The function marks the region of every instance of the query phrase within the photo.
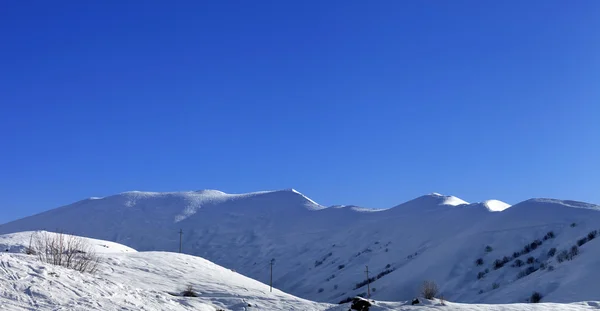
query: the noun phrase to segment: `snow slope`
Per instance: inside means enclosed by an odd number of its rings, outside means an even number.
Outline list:
[[[181,254],[160,252],[132,252],[130,248],[105,241],[87,239],[90,244],[110,245],[116,252],[100,252],[101,264],[98,272],[94,274],[82,273],[68,269],[38,262],[35,256],[11,253],[0,253],[0,310],[7,310],[170,310],[192,310],[213,311],[218,309],[237,310],[246,310],[250,304],[255,310],[325,310],[329,305],[307,301],[284,293],[276,289],[270,292],[268,286],[198,257]],[[22,243],[22,236],[29,236],[29,233],[0,236],[0,241],[9,245],[15,245],[14,250],[23,249],[28,243]],[[189,298],[178,296],[188,285],[192,285],[199,297]],[[103,245],[95,248],[101,250]]]
[[[44,236],[48,236],[51,238],[55,238],[57,234],[52,232],[40,231],[29,231],[25,232],[19,232],[10,234],[0,235],[0,250],[5,252],[14,253],[23,253],[28,246],[35,241],[36,237]],[[138,252],[134,249],[117,243],[89,238],[86,238],[86,241],[93,251],[97,253],[121,253]]]
[[[386,210],[370,211],[353,207],[323,207],[294,190],[288,190],[232,195],[212,190],[195,192],[165,193],[131,192],[93,200],[86,200],[0,226],[0,233],[5,233],[48,228],[58,228],[81,235],[113,241],[130,246],[141,251],[177,251],[179,246],[179,229],[183,230],[183,249],[186,253],[200,256],[265,283],[269,281],[269,262],[274,258],[274,285],[281,290],[309,300],[336,303],[345,298],[366,292],[365,265],[369,267],[374,299],[392,301],[409,300],[417,295],[419,285],[425,280],[436,280],[446,300],[471,303],[514,303],[526,301],[533,291],[540,291],[544,296],[543,302],[570,302],[600,299],[592,285],[600,276],[600,239],[595,239],[581,246],[579,256],[561,263],[546,255],[550,249],[568,250],[591,231],[600,229],[600,211],[597,206],[580,202],[545,199],[532,199],[511,206],[495,200],[478,203],[468,203],[458,198],[435,193],[423,196]],[[525,261],[531,256],[534,263],[512,268],[516,260],[512,255],[538,239],[542,244],[517,259]],[[508,263],[496,270],[493,262],[506,256]],[[530,267],[536,271],[518,278],[520,272]],[[554,238],[543,240],[547,232],[553,232]],[[483,265],[474,264],[481,257]]]
[[[292,296],[275,289],[271,293],[268,286],[200,258],[182,254],[159,252],[132,252],[129,248],[110,242],[87,239],[88,243],[93,244],[100,249],[109,244],[116,252],[102,252],[100,268],[95,274],[83,273],[68,269],[38,262],[35,256],[9,252],[0,253],[0,309],[12,311],[33,310],[101,310],[105,311],[120,310],[195,310],[204,311],[227,310],[270,310],[343,311],[348,310],[350,304],[336,305],[312,302]],[[585,302],[570,304],[467,305],[447,302],[442,306],[439,301],[424,301],[415,307],[406,302],[387,302],[373,301],[372,311],[397,310],[472,310],[476,311],[511,310],[589,310],[598,308],[599,302]],[[22,240],[28,233],[0,236],[5,245],[14,245],[13,251],[22,249],[27,245]],[[179,295],[190,284],[199,297],[183,297]]]

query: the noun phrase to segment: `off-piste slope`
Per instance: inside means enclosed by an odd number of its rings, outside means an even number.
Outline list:
[[[456,197],[432,193],[385,210],[367,211],[361,208],[340,206],[325,208],[294,190],[288,190],[232,195],[214,191],[163,193],[130,192],[99,199],[90,199],[0,226],[0,233],[49,228],[58,228],[81,235],[118,242],[143,251],[177,251],[179,247],[179,230],[183,230],[183,249],[185,253],[201,256],[259,281],[269,283],[270,262],[274,259],[274,286],[284,291],[309,300],[335,303],[350,296],[366,294],[368,281],[365,269],[368,265],[373,298],[388,301],[408,300],[418,295],[418,288],[424,280],[434,280],[447,300],[473,303],[513,303],[526,301],[534,291],[541,291],[544,302],[568,302],[600,299],[590,287],[591,280],[600,277],[597,244],[599,240],[594,238],[578,246],[578,254],[558,263],[557,254],[564,250],[568,251],[595,230],[600,229],[600,214],[597,206],[585,203],[545,199],[532,199],[514,205],[492,200],[479,203],[468,203]],[[547,255],[554,247],[557,252],[552,256]]]
[[[39,262],[36,256],[19,253],[28,247],[29,242],[24,238],[36,234],[52,238],[58,235],[46,232],[23,232],[15,234],[0,236],[2,243],[11,247],[9,252],[0,252],[0,309],[13,311],[30,310],[105,310],[197,310],[204,311],[227,310],[235,311],[262,310],[293,310],[336,311],[348,310],[350,304],[336,305],[312,302],[292,296],[275,289],[271,292],[268,286],[200,258],[182,254],[162,252],[136,252],[128,247],[101,240],[83,239],[95,251],[101,252],[99,270],[91,274]],[[475,310],[480,311],[509,310],[590,310],[598,308],[600,304],[592,301],[567,304],[552,304],[472,305],[421,299],[420,304],[412,306],[408,301],[394,302],[372,301],[371,311],[407,310]],[[198,297],[184,297],[180,294],[190,286]]]

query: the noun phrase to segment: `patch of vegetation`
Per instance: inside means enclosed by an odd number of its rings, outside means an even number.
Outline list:
[[[515,267],[520,267],[524,265],[525,264],[522,260],[518,259],[516,259],[512,266]]]
[[[488,245],[488,246],[485,247],[485,252],[486,252],[488,253],[493,251],[493,248],[492,247]]]
[[[594,231],[589,232],[587,237],[588,239],[588,241],[590,241],[596,238],[598,234],[598,231],[596,230],[592,230]]]
[[[572,246],[570,252],[569,251],[570,259],[572,259],[579,254],[579,250],[578,246],[574,246],[576,245]]]
[[[493,283],[492,285],[492,289],[494,289],[494,290],[499,288],[500,286],[500,284],[498,283]]]
[[[391,269],[386,269],[383,271],[377,274],[376,279],[379,279],[388,274],[396,270],[395,269],[395,268]]]
[[[315,265],[313,266],[317,267],[323,264],[327,258],[331,257],[333,255],[331,251],[330,253],[326,254],[321,260],[316,260],[315,263]]]
[[[194,290],[192,285],[188,285],[184,291],[180,294],[184,297],[198,297],[197,293]]]
[[[520,271],[518,275],[517,276],[519,279],[529,275],[533,273],[539,269],[534,268],[536,267],[530,266],[524,270]]]
[[[548,257],[553,257],[556,253],[556,248],[551,248],[548,252],[548,254],[547,252]]]
[[[501,260],[495,260],[493,264],[494,271],[495,270],[497,270],[503,267],[504,266],[504,262]]]
[[[533,292],[529,300],[532,303],[539,303],[543,297],[541,293],[537,292]]]
[[[423,297],[430,300],[434,298],[438,293],[438,287],[436,283],[432,281],[424,281],[421,287],[421,293]]]
[[[354,289],[358,289],[376,280],[378,278],[374,277],[370,277],[370,278],[364,280],[360,282],[356,283]]]
[[[555,235],[553,231],[549,231],[544,237],[543,239],[546,240],[555,238]]]
[[[338,264],[338,269],[340,270],[346,267],[345,266],[344,264],[343,264],[339,265]]]
[[[475,262],[476,266],[480,266],[484,264],[484,262],[482,258],[478,258]]]

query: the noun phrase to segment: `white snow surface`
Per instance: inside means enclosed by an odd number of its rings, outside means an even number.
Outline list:
[[[485,206],[491,211],[495,211],[497,212],[502,211],[510,207],[511,205],[507,203],[497,200],[489,200],[482,202],[484,206]]]
[[[314,302],[298,298],[274,288],[271,293],[268,286],[201,258],[183,254],[163,252],[131,252],[130,248],[105,241],[86,239],[90,243],[96,245],[109,245],[117,251],[100,253],[101,265],[95,274],[84,273],[39,262],[35,256],[9,252],[0,253],[0,310],[14,311],[37,310],[72,310],[76,311],[93,310],[113,311],[138,310],[190,310],[207,311],[224,310],[238,311],[256,310],[348,311],[349,304],[339,305]],[[512,310],[591,310],[600,307],[600,303],[592,301],[568,304],[555,304],[551,303],[502,305],[462,304],[421,299],[421,303],[412,307],[409,302],[389,302],[373,301],[372,311],[399,310],[471,310],[475,311]],[[0,240],[7,245],[16,245],[15,250],[24,248],[23,237],[28,236],[31,232],[0,236]],[[182,297],[181,292],[191,285],[198,297]]]
[[[19,232],[10,234],[0,235],[0,250],[4,252],[17,253],[22,253],[37,237],[46,237],[53,238],[58,234],[56,233],[44,231],[27,231],[25,232]],[[85,238],[86,242],[95,253],[124,253],[137,252],[136,250],[130,247],[120,244],[108,241],[89,238]]]
[[[142,251],[177,251],[179,246],[179,229],[183,230],[183,252],[204,258],[264,283],[269,283],[268,261],[275,259],[273,280],[277,288],[304,299],[335,304],[344,298],[365,293],[365,264],[369,267],[374,299],[385,301],[406,301],[418,295],[418,288],[424,280],[434,280],[447,300],[465,303],[486,303],[500,304],[525,302],[534,290],[544,294],[543,302],[565,303],[600,300],[594,284],[600,276],[600,237],[579,246],[579,255],[562,263],[557,262],[556,256],[547,256],[549,249],[568,250],[591,231],[600,229],[600,209],[594,204],[554,199],[532,199],[511,206],[496,200],[471,204],[452,196],[429,194],[388,209],[371,212],[353,206],[325,208],[296,191],[286,190],[233,195],[214,190],[206,191],[162,193],[130,192],[93,200],[85,200],[0,226],[0,234],[48,228],[57,228],[80,235],[120,243]],[[534,263],[515,268],[513,254],[537,240],[541,243],[517,259],[525,261],[531,256]],[[507,256],[509,263],[495,270],[493,262]],[[524,277],[518,277],[518,273],[530,267],[536,271]],[[543,239],[549,231],[555,233],[553,238]],[[484,264],[478,267],[474,261],[480,257]],[[478,273],[486,271],[484,278],[477,278]],[[485,247],[490,245],[492,252],[486,252]]]

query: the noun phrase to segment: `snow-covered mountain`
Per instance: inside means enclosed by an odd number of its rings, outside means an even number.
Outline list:
[[[434,280],[447,300],[474,303],[504,303],[523,302],[536,290],[544,295],[543,302],[568,302],[600,299],[593,285],[600,276],[600,239],[595,239],[594,231],[600,229],[600,207],[586,203],[545,199],[531,199],[512,206],[496,200],[470,204],[456,197],[432,193],[388,209],[375,211],[353,206],[336,206],[325,208],[295,190],[287,190],[234,195],[212,190],[168,193],[129,192],[103,198],[92,198],[0,226],[0,234],[30,230],[57,229],[84,236],[121,243],[142,251],[177,251],[179,247],[179,229],[183,230],[183,252],[200,256],[262,282],[268,282],[270,261],[275,260],[273,280],[276,287],[286,292],[311,300],[336,303],[345,298],[367,292],[365,266],[369,266],[373,299],[394,301],[411,299],[418,294],[418,287],[425,280]],[[571,252],[572,246],[579,243],[578,254],[564,260],[561,251]],[[547,255],[554,247],[557,252],[552,256]]]
[[[92,274],[84,273],[39,261],[36,256],[22,253],[28,247],[32,236],[42,236],[56,239],[59,235],[47,232],[20,232],[14,234],[0,235],[0,247],[9,250],[0,253],[0,310],[15,311],[35,310],[39,311],[62,310],[85,311],[93,310],[110,311],[141,310],[156,311],[161,310],[182,311],[186,310],[213,311],[221,310],[234,311],[264,310],[275,311],[348,311],[350,303],[339,305],[314,302],[292,296],[277,289],[270,290],[268,286],[198,257],[182,254],[163,252],[140,252],[120,244],[94,239],[81,239],[101,258],[98,270]],[[539,304],[485,305],[467,305],[438,300],[422,300],[414,307],[410,301],[393,302],[371,301],[371,311],[461,310],[480,311],[518,311],[591,310],[599,307],[600,303],[592,301],[566,304],[543,303]],[[181,294],[190,287],[197,297],[185,297]]]

